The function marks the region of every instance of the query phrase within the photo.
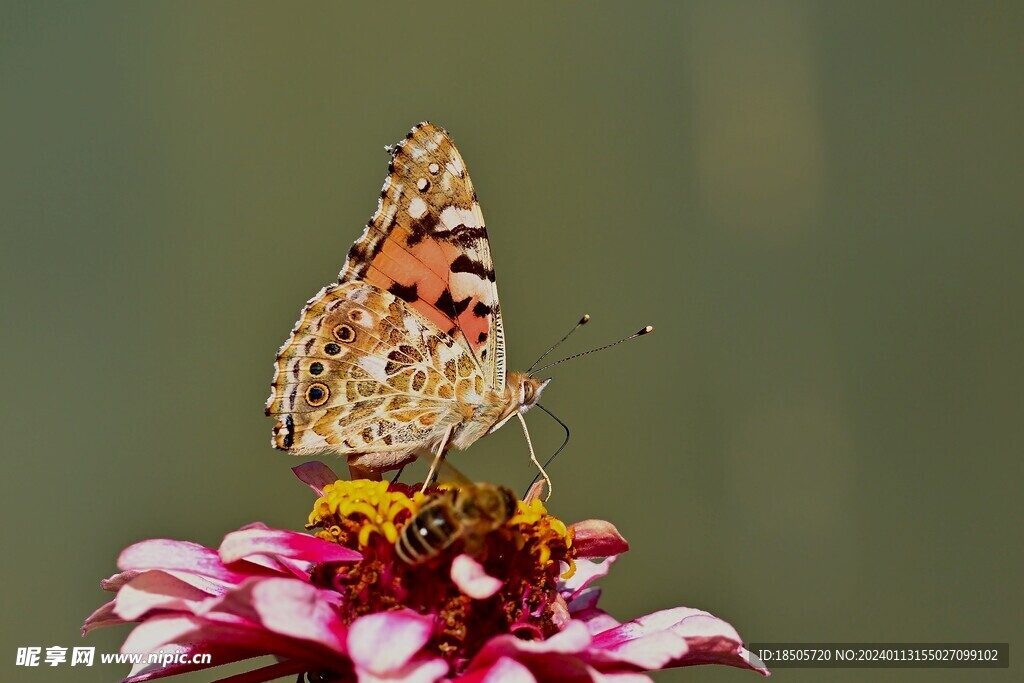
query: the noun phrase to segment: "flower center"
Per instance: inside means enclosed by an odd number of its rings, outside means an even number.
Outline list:
[[[555,621],[558,603],[557,580],[563,563],[574,571],[572,536],[562,521],[548,514],[541,501],[516,501],[510,516],[487,517],[484,498],[478,503],[467,493],[431,486],[424,495],[417,486],[360,480],[340,480],[325,487],[323,496],[316,500],[307,525],[319,537],[362,552],[362,561],[316,565],[310,574],[315,584],[336,590],[343,596],[342,617],[347,623],[366,614],[405,608],[436,617],[436,631],[429,646],[459,670],[489,638],[504,632],[531,639],[546,638],[558,631]],[[487,573],[503,582],[500,590],[488,599],[473,599],[463,594],[450,577],[452,561],[464,552],[480,562]],[[411,538],[415,532],[422,540]]]

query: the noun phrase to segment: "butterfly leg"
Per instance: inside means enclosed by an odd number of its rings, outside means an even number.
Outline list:
[[[436,453],[430,468],[422,486],[421,493],[425,491],[430,484],[435,474],[439,464],[443,458],[446,450],[447,443],[453,430],[453,427],[448,427],[439,443]]]
[[[525,420],[521,412],[516,413],[519,420],[529,448],[531,460],[538,469],[540,474],[544,479],[547,485],[548,492],[545,498],[545,502],[550,499],[552,492],[552,482],[541,464],[536,457],[532,444]]]

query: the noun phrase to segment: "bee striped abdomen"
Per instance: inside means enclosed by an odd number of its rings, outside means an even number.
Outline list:
[[[403,562],[412,565],[420,564],[436,556],[453,543],[460,536],[461,524],[453,517],[450,502],[445,497],[427,505],[404,526],[395,545],[396,553]]]

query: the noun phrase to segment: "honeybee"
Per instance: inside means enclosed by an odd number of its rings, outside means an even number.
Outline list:
[[[463,540],[468,554],[474,555],[478,553],[486,536],[511,519],[517,509],[517,497],[509,488],[495,484],[466,482],[456,489],[446,490],[426,502],[402,529],[395,543],[395,551],[400,559],[410,565],[418,565],[436,557],[459,539]]]

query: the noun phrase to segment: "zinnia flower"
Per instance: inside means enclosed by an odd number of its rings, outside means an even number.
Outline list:
[[[567,527],[532,496],[517,502],[513,516],[470,547],[469,538],[456,538],[450,546],[410,564],[395,551],[402,529],[424,505],[443,495],[443,491],[382,482],[340,480],[324,465],[313,461],[294,470],[318,495],[307,525],[314,535],[269,528],[258,522],[226,535],[217,551],[189,542],[160,539],[142,541],[124,550],[117,561],[121,571],[101,584],[117,595],[88,618],[82,630],[128,622],[139,622],[121,647],[124,653],[179,652],[175,664],[138,664],[125,681],[143,681],[271,654],[279,661],[224,680],[252,683],[290,676],[321,683],[401,681],[638,681],[651,680],[640,672],[671,667],[717,663],[768,673],[744,648],[737,632],[728,624],[704,611],[681,607],[657,612],[623,624],[596,607],[600,591],[592,585],[629,546],[611,523],[591,519]],[[191,664],[194,654],[210,654],[210,664]]]

